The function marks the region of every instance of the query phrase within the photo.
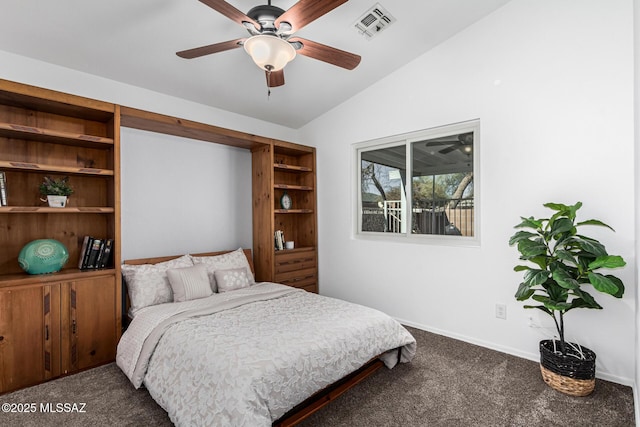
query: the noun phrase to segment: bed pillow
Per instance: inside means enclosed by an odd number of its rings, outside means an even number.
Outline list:
[[[177,268],[167,270],[167,274],[173,294],[173,302],[179,302],[207,297],[213,294],[210,284],[206,267],[203,263],[189,267]]]
[[[212,256],[205,256],[201,257],[195,256],[191,257],[193,261],[194,265],[201,264],[206,265],[209,278],[213,292],[217,292],[217,286],[215,276],[214,274],[216,270],[220,270],[240,268],[245,268],[248,280],[250,285],[254,284],[255,280],[248,261],[242,247],[234,251],[220,255]]]
[[[122,264],[122,273],[126,283],[131,306],[129,313],[133,315],[142,308],[149,306],[173,301],[173,293],[166,273],[168,269],[179,268],[193,266],[193,262],[187,254],[173,260],[155,264],[132,265]]]
[[[217,288],[220,293],[244,288],[251,286],[248,278],[246,268],[236,268],[234,269],[219,269],[214,272]]]

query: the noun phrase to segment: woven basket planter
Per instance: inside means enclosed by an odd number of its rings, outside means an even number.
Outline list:
[[[565,394],[576,396],[587,396],[595,389],[595,370],[596,354],[591,350],[585,347],[581,347],[585,359],[580,359],[570,355],[578,353],[572,350],[568,350],[569,355],[565,355],[558,353],[554,353],[554,345],[552,340],[544,340],[540,342],[540,355],[541,357],[540,366],[543,379],[550,387]],[[556,346],[559,347],[559,342],[556,342]]]

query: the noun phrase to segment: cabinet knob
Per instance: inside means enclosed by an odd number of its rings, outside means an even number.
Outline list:
[[[95,349],[94,351],[93,349],[90,353],[91,356],[94,356],[96,353]]]

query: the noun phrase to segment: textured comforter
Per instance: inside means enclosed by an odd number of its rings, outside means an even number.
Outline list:
[[[198,300],[153,306],[140,310],[118,344],[117,364],[137,388],[144,384],[153,398],[167,411],[172,421],[178,426],[269,426],[289,410],[316,392],[359,368],[374,357],[383,354],[382,359],[390,369],[397,363],[397,348],[401,347],[401,362],[409,362],[415,353],[415,340],[397,321],[376,310],[273,283],[261,283],[249,288],[214,295]]]

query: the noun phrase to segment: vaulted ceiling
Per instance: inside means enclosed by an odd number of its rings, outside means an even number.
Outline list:
[[[9,0],[3,2],[0,30],[0,50],[43,61],[296,129],[338,105],[503,5],[510,0],[351,0],[304,27],[294,35],[360,55],[362,59],[358,67],[350,71],[300,55],[285,67],[285,85],[271,89],[269,97],[264,72],[257,67],[243,49],[235,49],[189,60],[180,58],[174,53],[187,49],[249,36],[245,29],[198,0],[113,0],[100,2],[92,0]],[[360,18],[377,4],[396,20],[369,40],[354,27]],[[264,2],[252,0],[228,0],[229,4],[244,13]],[[273,0],[272,5],[288,10],[296,0]]]

